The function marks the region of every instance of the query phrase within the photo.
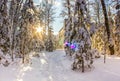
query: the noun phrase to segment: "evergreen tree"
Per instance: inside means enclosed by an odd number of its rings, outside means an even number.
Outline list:
[[[8,53],[10,44],[9,43],[8,29],[9,28],[8,25],[9,25],[8,18],[9,20],[7,10],[7,5],[8,1],[6,0],[2,0],[0,3],[0,48],[4,53]]]
[[[51,38],[52,36],[52,28],[51,24],[53,23],[55,17],[54,16],[55,12],[54,14],[54,10],[53,3],[51,2],[48,1],[50,0],[45,0],[45,11],[44,9],[45,14],[44,14],[45,16],[45,20],[44,24],[45,22],[45,27],[47,30],[47,34],[48,34],[46,38],[45,47],[46,47],[46,51],[53,51],[53,39]]]

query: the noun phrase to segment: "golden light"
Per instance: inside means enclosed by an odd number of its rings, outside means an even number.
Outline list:
[[[37,27],[36,30],[38,32],[42,32],[42,28],[41,27]]]

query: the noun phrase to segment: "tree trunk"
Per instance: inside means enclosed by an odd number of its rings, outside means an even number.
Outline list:
[[[105,25],[108,38],[109,48],[110,54],[113,55],[114,53],[114,45],[113,45],[109,42],[110,38],[110,30],[108,18],[107,12],[104,0],[101,0],[102,7],[105,21]]]
[[[67,0],[67,4],[68,14],[68,20],[71,20],[69,21],[70,23],[70,24],[69,28],[70,26],[69,30],[70,28],[69,33],[71,30],[71,22],[72,24],[71,13],[70,4],[70,0]],[[71,50],[68,46],[69,55],[72,56]],[[69,44],[72,40],[71,36],[69,36],[69,42],[68,40]]]

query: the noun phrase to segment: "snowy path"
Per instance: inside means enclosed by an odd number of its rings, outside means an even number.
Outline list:
[[[38,58],[33,57],[31,58],[32,64],[16,66],[10,66],[5,68],[2,66],[0,66],[0,81],[120,81],[120,58],[116,57],[111,57],[107,58],[107,62],[105,65],[102,58],[94,60],[97,61],[94,63],[95,69],[94,69],[91,71],[83,73],[79,72],[72,71],[71,68],[71,61],[65,55],[64,51],[60,50],[58,50],[50,53],[46,52],[39,53],[40,57]]]

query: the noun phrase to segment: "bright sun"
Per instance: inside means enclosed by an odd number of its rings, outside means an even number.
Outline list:
[[[38,27],[36,28],[37,32],[41,32],[42,30],[42,28],[40,27]]]

